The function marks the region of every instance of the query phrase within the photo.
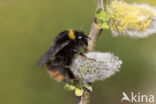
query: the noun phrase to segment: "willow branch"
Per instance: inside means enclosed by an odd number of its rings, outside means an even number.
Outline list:
[[[102,28],[101,27],[97,25],[97,20],[95,16],[94,19],[94,20],[92,24],[89,36],[91,39],[89,42],[89,43],[88,47],[90,51],[93,51],[96,45],[96,41],[102,30]],[[104,10],[104,5],[103,0],[98,0],[97,10],[101,8]]]
[[[80,100],[79,104],[89,104],[89,92],[85,89],[84,88],[84,92],[82,96],[81,97],[81,102]]]
[[[98,26],[96,17],[95,15],[94,20],[92,24],[89,36],[91,39],[90,41],[89,39],[88,49],[91,51],[93,51],[96,45],[96,41],[102,30],[103,29],[99,26]],[[84,93],[81,97],[81,100],[79,104],[88,104],[89,102],[89,91],[88,93],[87,89],[84,88]],[[98,2],[97,9],[95,10],[97,10],[101,8],[102,9],[104,10],[104,4],[103,0],[98,0]]]

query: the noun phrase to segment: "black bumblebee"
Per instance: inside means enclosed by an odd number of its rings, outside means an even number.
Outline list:
[[[62,81],[62,80],[67,81],[74,79],[76,79],[75,78],[71,71],[70,66],[71,65],[76,54],[78,54],[82,56],[88,58],[81,52],[81,48],[83,48],[85,53],[86,52],[88,51],[88,41],[90,38],[82,32],[73,30],[67,30],[62,32],[56,37],[56,38],[53,44],[43,55],[40,59],[38,63],[38,66],[44,65],[45,64],[47,66],[49,74],[57,80]]]

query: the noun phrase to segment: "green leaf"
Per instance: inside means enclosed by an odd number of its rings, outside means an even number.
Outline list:
[[[76,88],[75,91],[75,95],[78,96],[82,96],[84,92],[85,91],[81,88]]]
[[[97,24],[103,28],[104,29],[109,29],[109,24],[107,22],[109,21],[109,17],[108,13],[101,8],[96,11]]]
[[[108,13],[100,8],[100,10],[99,8],[96,12],[96,16],[97,20],[100,19],[102,19],[104,21],[108,21],[109,20],[109,16]]]
[[[63,87],[66,89],[71,91],[75,89],[76,87],[72,84],[67,84]]]
[[[87,85],[85,86],[87,89],[88,90],[91,92],[93,91],[93,89],[91,85]]]
[[[99,8],[96,12],[96,17],[99,18],[102,10],[102,8]]]
[[[109,26],[107,22],[104,22],[102,26],[103,29],[109,29]]]
[[[108,21],[109,19],[108,13],[104,11],[102,11],[101,16],[102,16],[104,21]]]

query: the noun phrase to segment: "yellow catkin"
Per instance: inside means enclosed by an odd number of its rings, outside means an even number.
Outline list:
[[[146,29],[150,26],[152,21],[151,17],[153,16],[152,13],[152,11],[148,8],[142,7],[138,7],[140,6],[128,4],[122,1],[119,1],[115,0],[114,2],[113,0],[110,6],[108,11],[109,13],[110,19],[110,23],[111,29],[112,31],[116,31],[121,33],[127,30],[141,31],[142,32],[146,31]]]

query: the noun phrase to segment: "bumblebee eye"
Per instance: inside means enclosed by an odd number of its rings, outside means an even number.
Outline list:
[[[80,37],[79,35],[78,39],[82,39],[81,35]]]

